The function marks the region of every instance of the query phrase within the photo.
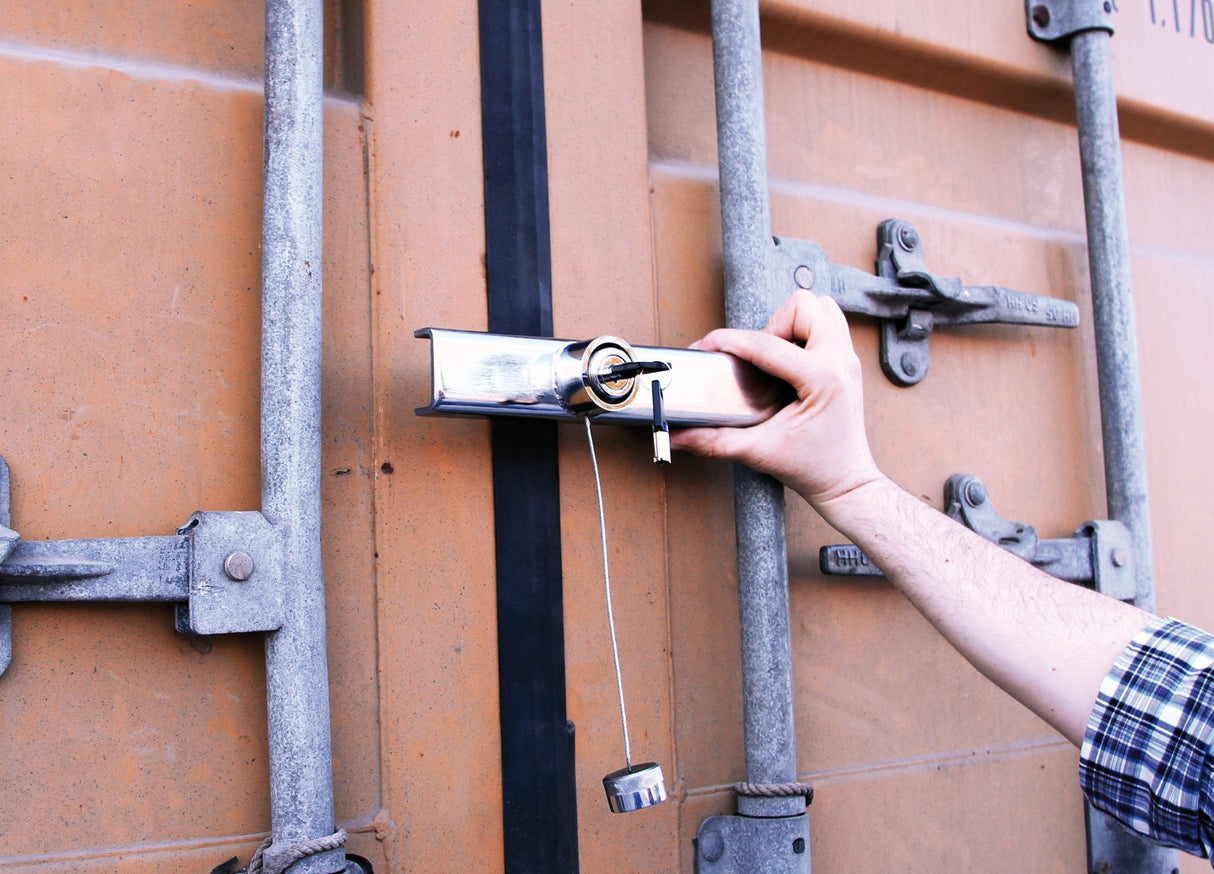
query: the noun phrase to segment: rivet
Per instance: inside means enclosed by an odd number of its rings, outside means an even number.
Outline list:
[[[794,273],[794,280],[797,286],[802,289],[809,290],[813,288],[815,280],[813,272],[808,266],[802,265],[797,267]]]
[[[254,563],[252,557],[246,552],[237,550],[231,553],[224,559],[224,569],[229,578],[238,582],[248,581],[254,570]]]
[[[921,242],[920,237],[916,229],[912,225],[904,224],[899,228],[898,235],[898,240],[900,245],[908,252],[918,248]]]
[[[919,367],[918,356],[912,352],[907,352],[902,355],[900,361],[901,367],[906,376],[912,378],[916,377],[919,372]]]
[[[700,854],[707,862],[717,862],[724,853],[724,843],[723,836],[714,828],[704,829],[697,842]]]
[[[1032,21],[1040,28],[1047,28],[1051,20],[1051,16],[1049,8],[1044,5],[1038,5],[1032,8]]]
[[[1116,567],[1122,567],[1126,565],[1128,560],[1128,557],[1125,550],[1119,547],[1112,550],[1111,557],[1112,564]]]
[[[983,485],[977,481],[972,481],[967,484],[965,495],[966,499],[971,505],[976,507],[983,505],[986,501],[988,496]]]

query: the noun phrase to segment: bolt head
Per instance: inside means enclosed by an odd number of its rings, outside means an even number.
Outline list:
[[[899,227],[897,239],[901,247],[908,252],[920,247],[921,239],[916,229],[912,225],[904,224]]]
[[[814,287],[815,277],[812,270],[807,265],[802,265],[797,267],[794,273],[794,280],[798,288],[809,290]]]
[[[699,836],[697,843],[699,852],[702,858],[709,862],[717,862],[724,853],[724,839],[719,831],[710,827],[703,830]]]
[[[231,553],[224,559],[224,570],[230,579],[237,582],[247,581],[251,576],[254,570],[254,563],[252,558],[247,552],[238,550]]]
[[[1123,548],[1115,548],[1111,554],[1111,558],[1112,564],[1116,567],[1124,567],[1128,561],[1128,556]]]
[[[918,376],[920,370],[918,356],[911,352],[906,352],[901,357],[900,362],[903,373],[908,377],[913,378]]]
[[[1033,7],[1032,12],[1032,19],[1035,25],[1040,28],[1046,28],[1050,24],[1051,18],[1051,14],[1049,8],[1044,5],[1038,5]]]
[[[971,481],[966,485],[965,494],[965,498],[970,505],[975,507],[982,506],[987,501],[988,495],[982,483],[975,481]]]

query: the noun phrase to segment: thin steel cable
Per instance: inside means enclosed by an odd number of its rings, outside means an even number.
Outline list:
[[[628,770],[632,769],[630,745],[621,669],[613,614],[604,505],[600,474],[591,429],[590,416],[584,418],[589,450],[594,476],[598,506],[603,560],[603,570],[607,612],[620,706],[626,764]]]

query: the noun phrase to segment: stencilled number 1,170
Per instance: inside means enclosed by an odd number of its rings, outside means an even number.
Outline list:
[[[1197,38],[1199,28],[1198,21],[1200,17],[1200,32],[1207,43],[1214,44],[1214,0],[1188,0],[1188,27],[1184,28],[1184,0],[1171,0],[1171,15],[1170,22],[1175,33],[1182,34],[1187,30],[1189,38]],[[1166,0],[1150,0],[1149,5],[1152,24],[1167,28],[1169,24],[1166,5]]]

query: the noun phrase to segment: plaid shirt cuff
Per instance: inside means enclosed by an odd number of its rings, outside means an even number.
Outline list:
[[[1211,776],[1211,743],[1214,739],[1214,637],[1173,619],[1158,619],[1137,635],[1121,656],[1103,682],[1089,722],[1081,751],[1080,782],[1090,804],[1153,840],[1209,858],[1214,834]]]

